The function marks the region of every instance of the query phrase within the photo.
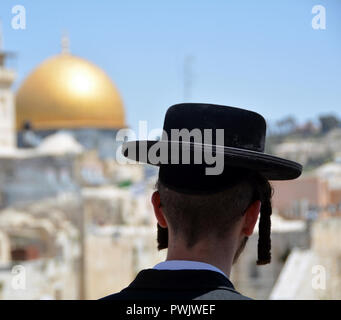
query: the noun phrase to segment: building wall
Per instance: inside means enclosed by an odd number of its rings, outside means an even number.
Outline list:
[[[28,156],[22,157],[18,155],[14,155],[6,158],[0,158],[0,164],[1,168],[0,175],[0,191],[2,203],[0,205],[1,207],[5,207],[20,204],[25,204],[46,198],[55,196],[62,192],[71,192],[75,190],[76,186],[73,175],[73,167],[74,157],[69,155],[55,157],[49,156]]]
[[[337,215],[341,216],[341,188],[339,189],[334,189],[330,191],[330,203],[336,205],[336,210],[335,215]]]
[[[269,296],[286,260],[292,249],[296,247],[301,248],[307,248],[309,245],[309,234],[304,230],[299,231],[281,232],[272,232],[271,238],[272,246],[271,252],[272,256],[271,264],[260,266],[256,266],[257,256],[258,233],[251,236],[242,254],[235,265],[232,268],[231,279],[237,290],[243,294],[254,299],[267,299]]]
[[[8,236],[4,231],[3,233],[0,229],[0,266],[5,265],[7,265],[10,261],[11,257],[10,254],[10,240]]]
[[[285,181],[275,181],[271,182],[274,189],[274,193],[272,202],[274,208],[278,209],[280,214],[290,216],[295,216],[295,206],[300,202],[306,202],[306,207],[302,209],[303,213],[307,210],[309,205],[313,206],[324,207],[330,203],[330,196],[327,182],[317,177],[311,176],[306,176],[295,180]],[[300,218],[297,215],[296,218]]]
[[[42,216],[37,216],[32,212],[10,208],[0,211],[0,227],[1,231],[0,242],[0,296],[4,299],[79,299],[79,278],[78,262],[80,254],[77,229],[68,221],[61,216],[49,211],[47,207],[40,203],[46,211]]]
[[[156,228],[148,227],[134,227],[116,226],[112,228],[101,228],[94,233],[87,236],[85,254],[85,299],[97,299],[113,293],[118,292],[128,285],[135,277],[139,271],[145,268],[151,268],[164,259],[165,252],[158,252],[156,241]]]
[[[79,299],[78,291],[79,285],[78,283],[79,279],[75,264],[71,261],[61,261],[58,259],[37,259],[39,260],[28,261],[15,264],[11,264],[4,266],[0,269],[0,298],[4,300],[29,300],[52,299]]]
[[[17,75],[11,70],[7,69],[2,65],[0,65],[0,148],[13,148],[16,142],[15,135],[15,116],[14,95],[11,89],[11,87]],[[3,52],[0,53],[3,55]]]
[[[289,257],[271,295],[272,299],[311,299],[316,300],[337,299],[341,299],[341,219],[340,217],[328,217],[314,221],[311,229],[312,243],[311,248],[307,250],[295,250]]]

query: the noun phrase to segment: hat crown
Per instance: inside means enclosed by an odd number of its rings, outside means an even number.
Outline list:
[[[219,143],[216,139],[216,129],[224,129],[224,147],[230,147],[244,149],[260,152],[264,152],[266,131],[266,123],[264,118],[258,113],[251,111],[234,107],[211,104],[193,103],[183,103],[171,106],[167,111],[165,118],[163,130],[167,133],[168,139],[171,139],[171,135],[172,129],[186,129],[191,132],[194,129],[198,129],[203,133],[205,129],[212,129],[212,143],[219,145]]]

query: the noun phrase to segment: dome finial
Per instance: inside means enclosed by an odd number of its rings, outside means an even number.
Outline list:
[[[62,36],[61,43],[62,54],[69,54],[70,52],[70,42],[68,34],[66,31],[64,31]]]

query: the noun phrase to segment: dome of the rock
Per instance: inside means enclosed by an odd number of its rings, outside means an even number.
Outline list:
[[[123,104],[118,91],[113,83],[103,70],[86,60],[67,53],[62,53],[43,62],[24,80],[17,93],[16,98],[16,120],[17,130],[21,131],[25,123],[29,123],[34,130],[48,130],[90,128],[106,129],[125,127],[125,117]]]

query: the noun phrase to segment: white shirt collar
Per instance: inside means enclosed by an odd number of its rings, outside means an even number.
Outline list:
[[[223,271],[216,267],[210,264],[202,262],[186,260],[168,260],[155,265],[153,269],[160,270],[207,270],[214,271],[220,273],[226,277],[227,278],[226,274]]]

